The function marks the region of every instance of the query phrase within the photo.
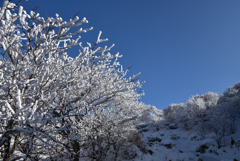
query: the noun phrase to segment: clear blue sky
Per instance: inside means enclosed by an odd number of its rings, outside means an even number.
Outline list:
[[[203,94],[209,91],[220,93],[240,80],[240,0],[29,0],[28,2],[22,0],[22,4],[27,10],[30,2],[33,7],[40,4],[38,11],[41,15],[45,15],[45,10],[49,16],[53,16],[57,13],[66,20],[80,11],[79,18],[86,17],[90,23],[82,27],[94,27],[94,30],[82,35],[83,42],[88,41],[95,41],[100,30],[103,31],[102,38],[108,38],[110,43],[115,43],[116,45],[111,53],[119,52],[124,56],[119,60],[125,69],[130,66],[133,66],[129,74],[132,75],[141,72],[140,81],[147,81],[143,86],[146,95],[141,99],[144,103],[153,105],[160,109],[166,107],[172,103],[180,103],[185,101],[194,94]],[[77,53],[69,53],[73,57]]]

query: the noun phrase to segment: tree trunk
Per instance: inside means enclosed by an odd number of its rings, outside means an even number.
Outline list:
[[[73,161],[79,161],[79,155],[80,147],[79,143],[75,140],[73,142],[72,140],[72,144],[71,142],[74,153],[73,157],[74,157]]]

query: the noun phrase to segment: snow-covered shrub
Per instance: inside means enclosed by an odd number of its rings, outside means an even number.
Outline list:
[[[134,125],[132,121],[138,118],[147,107],[139,103],[138,101],[143,94],[136,91],[143,84],[136,80],[137,74],[127,79],[126,75],[128,71],[124,71],[117,59],[121,57],[118,53],[114,55],[109,53],[113,45],[109,47],[98,47],[101,42],[107,41],[107,39],[101,39],[101,31],[95,44],[89,43],[85,46],[80,40],[80,34],[92,29],[93,28],[84,29],[80,28],[81,25],[88,22],[85,17],[80,21],[78,15],[68,21],[64,21],[57,13],[55,17],[41,17],[39,13],[32,11],[28,14],[21,5],[18,7],[9,0],[5,0],[0,11],[0,146],[3,150],[3,160],[10,160],[15,153],[20,153],[21,155],[19,159],[50,158],[57,160],[67,160],[65,159],[77,160],[81,157],[87,156],[97,160],[102,160],[108,151],[113,149],[117,151],[119,143],[124,137],[124,132],[129,130]],[[74,58],[69,56],[68,52],[74,45],[80,48],[78,56]]]
[[[216,93],[212,92],[208,92],[208,93],[201,95],[200,96],[203,100],[205,104],[206,109],[208,110],[215,107],[219,99],[219,95]]]
[[[163,126],[163,122],[165,122],[163,111],[158,109],[154,106],[147,105],[147,106],[143,104],[145,107],[141,114],[139,118],[134,121],[134,124],[138,125],[135,127],[140,131],[138,132],[155,131],[159,131]]]
[[[195,128],[202,137],[204,138],[205,135],[208,130],[209,126],[208,124],[210,120],[209,119],[210,115],[206,112],[212,109],[216,108],[217,103],[218,99],[218,94],[212,92],[208,92],[208,93],[202,95],[198,95],[194,96],[187,101],[185,103],[188,113],[188,119],[187,117],[188,123],[188,127],[191,128],[195,127]]]
[[[208,92],[208,93],[201,95],[196,95],[189,99],[183,104],[179,104],[181,108],[176,108],[179,110],[175,111],[175,122],[182,124],[185,128],[187,130],[189,130],[195,127],[199,130],[204,130],[204,129],[200,127],[204,127],[206,121],[208,121],[208,117],[206,113],[209,110],[215,107],[216,107],[218,99],[218,94],[212,92]],[[199,125],[200,128],[198,128]]]
[[[143,160],[143,157],[144,153],[134,144],[128,142],[126,143],[121,147],[120,151],[119,158],[126,160],[131,160],[135,158],[140,158],[138,159]]]
[[[217,103],[218,99],[218,94],[212,92],[208,92],[208,93],[201,95],[196,95],[191,98],[185,102],[185,106],[190,109],[190,112],[192,117],[202,118],[207,115],[205,113],[205,112],[213,107],[215,107]]]
[[[169,105],[166,109],[163,109],[165,119],[171,123],[172,124],[168,124],[168,126],[170,125],[174,129],[175,126],[177,129],[178,125],[184,126],[183,127],[188,130],[192,128],[191,115],[190,108],[186,108],[185,104],[183,103],[179,104],[173,104]]]
[[[215,133],[215,134],[214,138],[218,145],[218,148],[221,148],[223,140],[225,136],[228,136],[233,133],[233,128],[235,128],[235,125],[233,125],[233,120],[231,116],[227,110],[225,109],[227,108],[219,108],[221,107],[214,109],[210,110],[208,115],[212,117],[209,118],[208,126],[209,130]]]
[[[178,120],[178,118],[181,112],[182,113],[184,110],[184,104],[182,103],[180,104],[172,104],[167,107],[168,108],[163,109],[163,112],[165,119],[169,121],[170,122],[174,122],[177,118]]]
[[[131,160],[129,159],[134,159],[137,155],[138,147],[137,149],[136,145],[130,143],[126,143],[126,145],[124,145],[124,146],[121,150],[121,154],[124,159]]]
[[[135,131],[132,132],[131,131],[127,137],[127,142],[129,142],[135,145],[144,153],[148,152],[147,151],[145,142],[141,139],[141,137],[139,133]]]
[[[239,119],[240,115],[240,82],[229,88],[224,92],[224,93],[220,95],[217,106],[225,111],[229,117],[230,120],[231,118],[232,123],[231,128],[233,133],[235,132],[234,129],[236,125],[235,125],[237,120]]]
[[[203,120],[200,125],[198,129],[198,130],[205,131],[212,132],[216,133],[214,138],[217,143],[219,148],[222,146],[222,142],[225,136],[227,136],[236,132],[236,127],[239,120],[240,112],[240,105],[239,107],[240,101],[240,83],[236,83],[233,87],[228,88],[223,94],[219,95],[219,99],[217,100],[217,104],[212,107],[216,108],[212,108],[206,112],[205,122],[204,120]]]
[[[157,109],[155,106],[147,105],[146,105],[142,103],[140,105],[145,107],[142,109],[145,109],[141,112],[141,116],[135,121],[135,124],[150,123],[159,122],[157,121],[163,120],[164,115],[162,110]]]
[[[227,102],[231,102],[235,104],[232,104],[237,106],[237,102],[235,101],[239,101],[240,95],[240,82],[231,87],[225,90],[223,94],[220,95],[218,102],[218,104],[223,104]]]
[[[126,136],[126,140],[122,141],[122,144],[119,150],[119,154],[122,158],[127,159],[133,159],[138,156],[142,156],[143,154],[149,152],[147,151],[145,142],[142,140],[140,134],[136,131],[130,131]]]

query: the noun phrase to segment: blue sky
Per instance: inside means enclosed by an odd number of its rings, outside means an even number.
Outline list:
[[[119,60],[125,69],[130,66],[132,66],[128,76],[141,72],[140,81],[147,81],[143,86],[146,95],[141,99],[144,103],[153,105],[160,109],[167,107],[170,103],[179,103],[184,102],[193,95],[198,94],[203,94],[209,91],[221,93],[227,88],[238,82],[240,77],[240,0],[147,0],[62,0],[30,0],[27,2],[24,0],[21,2],[25,9],[29,9],[29,2],[33,7],[40,4],[38,11],[43,16],[46,10],[47,16],[53,16],[57,13],[66,20],[80,11],[79,18],[86,17],[90,23],[82,27],[95,27],[92,31],[82,35],[83,44],[87,41],[96,41],[99,30],[103,31],[102,38],[109,38],[109,44],[115,43],[116,44],[111,53],[114,54],[118,52],[124,56]],[[70,53],[71,57],[78,54]]]

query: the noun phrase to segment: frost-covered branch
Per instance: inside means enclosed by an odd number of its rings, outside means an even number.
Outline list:
[[[86,46],[81,41],[81,34],[93,29],[80,27],[88,22],[86,18],[80,19],[76,16],[68,21],[64,21],[57,13],[55,17],[42,17],[35,10],[28,13],[22,6],[18,6],[5,0],[0,12],[0,107],[0,147],[8,148],[12,149],[12,152],[19,151],[24,155],[23,159],[32,158],[40,158],[44,156],[61,158],[62,160],[72,158],[76,160],[81,156],[82,151],[86,152],[85,156],[99,159],[103,158],[113,145],[116,146],[120,140],[124,140],[124,132],[130,130],[133,121],[141,115],[141,111],[147,106],[140,105],[139,100],[143,93],[138,93],[136,89],[141,88],[142,83],[135,81],[138,74],[128,78],[126,77],[128,70],[124,71],[118,60],[122,56],[118,54],[112,55],[110,51],[114,45],[107,47],[100,47],[101,43],[109,39],[101,39],[101,30],[94,45],[87,42]],[[71,57],[69,53],[74,45],[79,47],[79,54],[75,57]],[[6,150],[3,155],[11,159],[11,156]],[[101,150],[101,152],[92,155],[95,149]],[[18,138],[19,139],[13,139],[12,135]],[[18,11],[12,9],[18,7]]]

